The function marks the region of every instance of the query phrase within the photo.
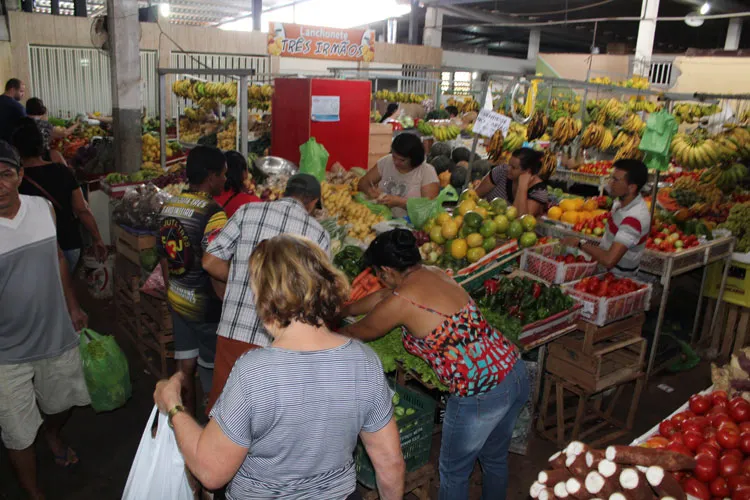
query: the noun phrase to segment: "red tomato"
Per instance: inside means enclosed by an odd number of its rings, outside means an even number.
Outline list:
[[[730,428],[726,428],[718,430],[716,437],[717,441],[722,448],[727,449],[734,449],[738,447],[740,443],[740,434],[736,431]]]
[[[696,416],[693,412],[687,410],[677,414],[670,419],[677,424],[679,424],[683,421]]]
[[[677,424],[671,420],[665,420],[660,423],[658,428],[660,435],[666,438],[670,438],[677,430]]]
[[[746,455],[750,455],[750,433],[744,433],[746,434],[741,434],[740,444],[740,448]]]
[[[726,479],[722,477],[717,477],[710,483],[709,488],[712,495],[716,497],[725,497],[730,495],[730,491]]]
[[[690,477],[683,481],[682,485],[683,489],[687,495],[693,496],[699,500],[711,500],[711,495],[707,485],[694,478]]]
[[[710,420],[708,417],[704,416],[697,416],[688,420],[688,421],[697,425],[700,427],[701,431],[711,425]]]
[[[721,451],[719,447],[718,447],[705,442],[698,446],[696,453],[696,457],[700,455],[706,455],[711,457],[717,460],[721,457]]]
[[[731,417],[728,414],[728,410],[723,408],[718,408],[724,413],[715,413],[710,416],[711,425],[718,429],[722,422],[727,422],[731,421]]]
[[[693,420],[700,417],[694,417],[694,419],[690,419],[682,422],[681,429],[683,433],[691,432],[691,431],[703,435],[703,428],[697,423]]]
[[[724,399],[718,399],[713,405],[713,407],[724,408],[728,408],[729,405],[728,400]]]
[[[729,413],[732,418],[735,422],[744,422],[750,420],[750,404],[745,400],[741,398],[736,398],[732,400],[729,406]],[[736,399],[740,400],[735,403]]]
[[[719,406],[715,406],[709,410],[708,415],[711,416],[718,414],[723,414],[728,415],[728,409],[727,407]],[[712,420],[712,425],[714,425],[713,422],[713,417]]]
[[[685,445],[683,433],[679,432],[675,432],[670,439],[669,443],[672,444],[672,443],[676,443],[681,445]]]
[[[700,415],[707,413],[711,408],[711,402],[709,398],[700,394],[695,394],[689,398],[689,404],[690,410],[694,412],[695,414]]]
[[[690,449],[687,448],[684,444],[677,442],[671,442],[667,447],[668,450],[683,454],[692,457],[694,456]]]
[[[744,459],[741,465],[742,474],[750,476],[750,458]]]
[[[717,430],[715,427],[711,426],[704,429],[703,434],[704,439],[708,440],[715,437]]]
[[[700,445],[704,442],[704,439],[701,432],[690,430],[683,434],[683,441],[686,447],[692,451],[696,451]]]
[[[749,432],[750,432],[750,421],[746,421],[748,422],[741,422],[739,425],[740,433],[743,434]]]
[[[696,466],[693,472],[695,478],[705,483],[709,483],[719,476],[720,462],[718,460],[706,455],[700,455],[696,457]]]
[[[750,485],[750,478],[744,475],[735,475],[728,478],[727,477],[727,481],[729,489],[732,494],[740,488]]]
[[[718,429],[719,430],[725,429],[730,430],[735,433],[740,434],[740,430],[738,425],[734,422],[730,420],[728,421],[723,421],[719,424]]]
[[[740,462],[744,460],[744,456],[742,452],[738,449],[732,449],[730,450],[725,450],[722,452],[722,456],[728,456],[736,458]]]
[[[750,486],[742,485],[737,488],[731,497],[731,500],[750,500]]]
[[[647,440],[644,444],[646,447],[653,448],[661,449],[667,447],[669,443],[668,439],[662,436],[653,436]],[[718,446],[716,449],[718,450]]]
[[[734,456],[728,455],[724,455],[719,460],[719,471],[721,476],[726,478],[734,476],[739,474],[741,470],[741,461]]]
[[[718,400],[719,401],[728,401],[728,396],[726,392],[727,391],[720,390],[716,390],[718,391],[713,391],[710,395],[713,404],[716,405]]]

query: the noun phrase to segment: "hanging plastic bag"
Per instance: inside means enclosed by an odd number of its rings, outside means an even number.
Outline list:
[[[79,349],[82,361],[84,376],[90,396],[93,409],[98,412],[114,410],[124,405],[131,396],[132,390],[127,359],[115,340],[112,336],[101,335],[90,329],[82,329],[79,339]]]
[[[391,209],[387,205],[378,204],[372,201],[367,199],[363,193],[357,193],[353,198],[356,202],[366,206],[369,210],[375,214],[383,217],[387,220],[391,220],[393,217]]]
[[[123,494],[122,500],[168,499],[173,500],[193,500],[194,496],[186,476],[184,460],[179,450],[173,430],[168,425],[168,417],[158,412],[157,406],[154,406],[143,434],[131,468]],[[158,420],[156,434],[152,436],[152,424],[158,413]]]
[[[301,155],[299,172],[309,174],[313,176],[321,182],[325,180],[326,174],[326,170],[329,154],[323,145],[317,143],[315,137],[311,137],[307,142],[299,147]]]
[[[674,116],[666,111],[651,113],[646,123],[646,128],[643,134],[639,147],[641,151],[652,153],[663,156],[669,156],[672,139],[678,129],[678,125]]]
[[[444,211],[442,204],[448,202],[455,202],[459,198],[458,194],[453,186],[448,186],[442,190],[435,199],[423,198],[412,198],[407,201],[407,213],[411,222],[416,228],[420,229],[432,218]]]

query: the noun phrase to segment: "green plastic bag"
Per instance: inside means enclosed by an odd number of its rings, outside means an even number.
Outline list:
[[[357,193],[353,198],[356,202],[366,206],[369,210],[375,214],[383,217],[387,220],[393,220],[392,210],[386,205],[378,204],[372,201],[367,199],[363,193]]]
[[[458,194],[453,186],[448,186],[442,190],[435,199],[423,198],[412,198],[407,201],[407,213],[411,222],[416,228],[420,229],[432,218],[444,211],[443,207],[443,203],[457,201],[459,197]]]
[[[100,412],[114,410],[124,405],[131,395],[132,389],[127,359],[115,340],[113,336],[101,335],[90,329],[83,329],[80,334],[79,341],[79,349],[82,361],[84,376],[91,399],[91,405],[95,411]]]
[[[641,151],[662,156],[669,156],[672,139],[678,129],[678,125],[674,116],[666,111],[660,111],[650,115],[646,123],[646,128],[643,134],[639,147]]]
[[[308,141],[299,147],[301,155],[299,172],[309,174],[313,176],[321,182],[325,180],[326,176],[326,170],[329,154],[323,145],[317,143],[315,137],[311,137]]]

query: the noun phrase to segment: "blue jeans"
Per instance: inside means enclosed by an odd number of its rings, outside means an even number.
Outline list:
[[[80,258],[81,252],[81,248],[73,249],[63,250],[63,254],[68,264],[69,271],[71,275],[73,274]]]
[[[529,381],[525,363],[520,359],[501,383],[489,392],[469,397],[451,396],[448,400],[443,425],[442,442],[439,463],[440,483],[439,500],[468,500],[469,479],[478,458],[483,469],[483,483],[482,500],[505,499],[508,485],[508,473],[507,458],[513,430],[518,415],[529,396]]]

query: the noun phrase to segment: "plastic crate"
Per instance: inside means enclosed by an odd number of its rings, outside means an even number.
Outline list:
[[[632,280],[644,287],[633,292],[615,297],[599,297],[574,289],[575,285],[578,281],[562,285],[565,292],[582,304],[581,317],[584,321],[600,326],[631,316],[649,309],[653,285],[636,280]]]
[[[400,398],[399,405],[407,409],[411,408],[415,410],[414,414],[402,417],[397,422],[400,436],[402,453],[406,464],[406,471],[411,472],[425,465],[429,460],[431,450],[436,404],[434,400],[427,396],[397,384],[391,385]],[[356,469],[357,481],[368,489],[376,489],[376,480],[374,468],[361,441],[359,441],[355,450],[354,457]]]
[[[549,283],[560,284],[577,280],[595,274],[598,264],[585,254],[581,253],[588,261],[584,263],[567,263],[555,261],[556,256],[569,254],[576,255],[576,251],[571,252],[560,244],[553,243],[537,247],[526,249],[521,258],[521,269],[540,278]]]

